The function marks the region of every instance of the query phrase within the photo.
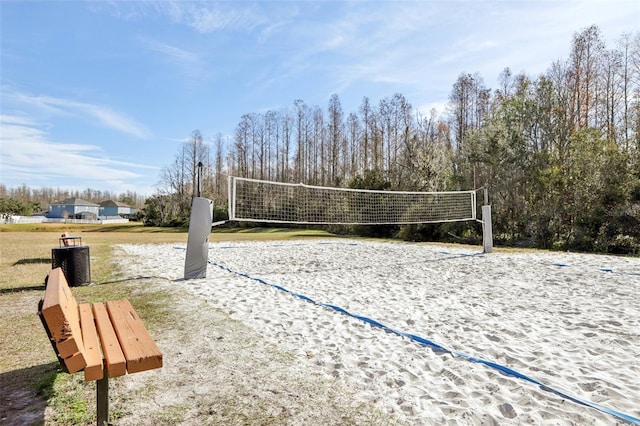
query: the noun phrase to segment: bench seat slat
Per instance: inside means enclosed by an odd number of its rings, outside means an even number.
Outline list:
[[[125,357],[122,351],[115,332],[104,304],[102,303],[93,303],[92,307],[98,332],[99,333],[108,376],[113,377],[121,376],[126,374],[126,362]]]
[[[162,354],[141,320],[128,300],[106,301],[108,312],[127,362],[127,372],[133,373],[162,367]]]
[[[102,379],[104,374],[103,359],[93,314],[91,307],[88,303],[79,305],[79,314],[86,359],[87,364],[84,370],[84,377],[85,381],[89,381]]]

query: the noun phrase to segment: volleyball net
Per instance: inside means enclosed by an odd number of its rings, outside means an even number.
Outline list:
[[[370,190],[327,187],[277,182],[229,176],[229,220],[236,221],[317,225],[337,224],[342,225],[400,225],[468,221],[476,220],[483,223],[484,243],[485,253],[492,250],[487,246],[486,229],[487,220],[484,205],[482,219],[477,218],[477,202],[478,190],[439,192],[421,192]]]

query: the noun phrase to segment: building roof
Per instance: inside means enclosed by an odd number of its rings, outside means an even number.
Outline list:
[[[88,206],[95,207],[99,205],[79,198],[67,198],[59,202],[52,203],[52,205],[65,205],[84,206]]]
[[[102,207],[117,207],[130,208],[132,207],[124,203],[113,200],[108,200],[101,202],[99,205]]]

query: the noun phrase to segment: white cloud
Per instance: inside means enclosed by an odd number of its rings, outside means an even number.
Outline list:
[[[166,0],[150,0],[146,1],[121,1],[111,2],[105,5],[111,14],[126,21],[159,17],[165,17],[176,23],[185,25],[199,33],[204,34],[226,30],[250,31],[268,21],[256,5],[248,2],[242,2],[230,1],[226,2]],[[98,12],[103,8],[93,5],[92,9]]]
[[[134,120],[122,114],[104,107],[79,103],[70,104],[71,107],[76,107],[81,109],[85,109],[91,115],[98,119],[105,126],[142,139],[148,139],[152,136],[151,131],[144,126],[138,123]]]
[[[148,50],[160,54],[163,59],[176,66],[180,74],[185,77],[184,81],[187,86],[191,86],[198,87],[203,84],[212,73],[206,64],[205,58],[201,55],[193,51],[181,48],[171,44],[155,40],[149,37],[140,37],[139,40],[143,47]]]
[[[420,105],[415,106],[414,110],[416,114],[420,115],[422,117],[430,117],[432,110],[435,110],[436,114],[442,115],[447,111],[448,103],[445,99],[444,101],[427,103]]]
[[[190,65],[199,64],[201,61],[200,57],[195,53],[172,45],[147,38],[141,38],[143,45],[150,50],[160,53],[170,58],[174,61],[182,65]]]
[[[441,103],[446,100],[446,94],[460,73],[479,73],[490,87],[494,88],[498,75],[504,68],[509,67],[516,73],[523,71],[535,77],[550,67],[553,61],[568,58],[572,34],[592,24],[598,25],[609,48],[614,46],[613,40],[626,31],[637,31],[640,20],[640,1],[591,1],[528,1],[516,2],[506,1],[484,2],[465,1],[445,2],[406,2],[354,3],[349,13],[343,15],[342,22],[332,22],[331,31],[321,27],[317,37],[321,41],[323,32],[326,36],[320,46],[335,50],[331,53],[340,59],[333,66],[324,66],[334,73],[336,85],[339,91],[369,83],[384,83],[384,87],[404,93],[418,103]],[[314,52],[310,52],[306,62],[310,64]],[[362,95],[376,96],[370,92]]]
[[[155,168],[144,165],[108,159],[100,147],[88,144],[64,143],[51,141],[47,132],[42,129],[43,125],[25,117],[17,115],[0,115],[1,143],[0,161],[3,183],[10,186],[24,183],[32,187],[56,185],[60,187],[60,182],[69,183],[63,187],[68,190],[75,187],[101,189],[119,192],[133,190],[140,193],[140,189],[133,183],[145,177],[138,171]]]
[[[90,117],[97,121],[100,125],[135,137],[141,139],[149,139],[152,135],[151,131],[144,126],[133,119],[123,114],[104,106],[48,96],[25,94],[11,91],[3,87],[2,97],[7,101],[36,108],[57,115],[83,117]]]
[[[215,5],[211,4],[203,6],[199,6],[191,4],[186,14],[186,23],[200,33],[206,33],[228,29],[237,29],[250,30],[262,23],[264,19],[258,15],[250,8],[246,8],[238,9],[234,8],[225,10],[218,4]]]

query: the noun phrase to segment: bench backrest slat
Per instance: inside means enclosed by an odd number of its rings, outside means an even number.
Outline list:
[[[55,268],[50,272],[41,311],[57,350],[60,357],[64,359],[65,364],[70,373],[80,371],[87,365],[84,353],[84,346],[80,328],[78,306],[75,298],[71,292],[61,268]]]
[[[93,314],[90,303],[79,304],[79,315],[84,345],[84,351],[87,364],[84,370],[84,375],[85,381],[89,381],[102,379],[104,374],[103,359]]]
[[[109,377],[114,377],[121,376],[126,374],[126,362],[125,357],[122,351],[115,332],[111,323],[106,309],[104,303],[95,303],[92,305],[97,328],[100,338],[107,371]]]
[[[162,355],[155,342],[148,333],[144,325],[128,300],[106,301],[108,312],[123,351],[127,360],[127,372],[133,373],[162,367]]]

